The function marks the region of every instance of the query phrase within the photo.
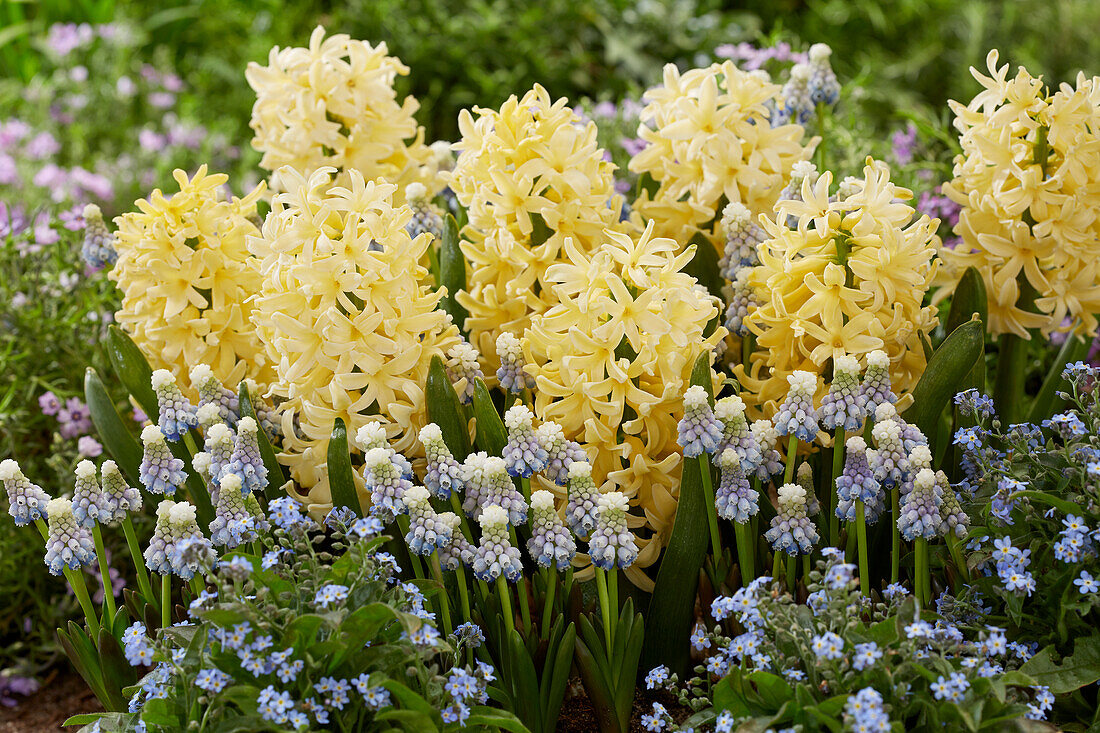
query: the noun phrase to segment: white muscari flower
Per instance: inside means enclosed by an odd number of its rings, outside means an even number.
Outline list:
[[[545,421],[536,430],[536,436],[539,443],[547,452],[547,460],[542,472],[545,477],[561,487],[567,484],[569,475],[569,466],[575,461],[587,461],[587,456],[584,450],[577,442],[566,438],[562,427],[554,421]]]
[[[225,423],[225,421],[221,416],[219,406],[213,403],[208,403],[199,407],[196,411],[196,418],[199,426],[205,434],[213,426],[220,423]]]
[[[173,456],[166,442],[165,435],[157,425],[147,425],[140,434],[143,445],[143,458],[139,467],[139,477],[143,485],[151,493],[170,495],[183,485],[186,478],[183,461]]]
[[[791,555],[811,553],[813,547],[820,539],[817,531],[807,514],[807,493],[803,487],[797,484],[785,484],[778,490],[778,500],[777,515],[772,519],[771,527],[765,534],[766,539],[771,543],[774,549]]]
[[[535,389],[536,385],[534,377],[524,371],[526,364],[520,340],[512,333],[504,330],[496,339],[496,348],[501,364],[496,373],[500,386],[504,389],[514,394],[520,394],[525,389]]]
[[[235,427],[239,419],[239,397],[220,382],[210,367],[204,364],[198,364],[191,369],[189,376],[192,387],[198,391],[199,397],[198,407],[200,411],[205,405],[212,405],[217,409],[217,413],[221,420],[231,427]]]
[[[571,463],[568,472],[568,499],[566,511],[566,519],[571,529],[578,537],[587,538],[596,527],[597,507],[599,492],[592,478],[592,467],[588,461],[580,460]]]
[[[403,477],[391,457],[392,451],[388,448],[375,447],[365,452],[363,475],[365,482],[371,493],[372,511],[386,522],[391,521],[396,515],[405,513],[405,506],[403,502],[403,495],[413,484]]]
[[[52,575],[61,575],[65,567],[74,570],[89,565],[95,560],[96,556],[91,533],[87,528],[80,526],[74,515],[72,501],[62,498],[56,498],[49,501],[45,508],[48,518],[48,535],[46,541],[46,551],[44,561]]]
[[[790,386],[787,394],[774,418],[775,428],[779,435],[793,435],[804,442],[813,442],[818,430],[816,412],[813,406],[813,400],[817,385],[817,375],[806,371],[796,370],[786,378]]]
[[[456,461],[444,440],[441,429],[434,423],[430,423],[419,431],[419,438],[424,447],[427,464],[424,482],[429,491],[439,499],[449,499],[452,491],[461,489],[463,485],[461,465]]]
[[[101,505],[101,522],[109,524],[124,519],[127,513],[139,511],[143,503],[140,491],[136,488],[130,487],[114,460],[105,460],[101,466],[101,494],[103,501]]]
[[[463,404],[471,404],[475,389],[475,380],[483,376],[478,361],[479,355],[476,349],[467,342],[463,341],[456,344],[447,351],[447,359],[445,370],[449,379],[454,385]]]
[[[389,451],[390,458],[396,466],[401,476],[411,481],[415,478],[411,463],[402,455],[393,450],[389,444],[385,426],[382,422],[372,421],[360,427],[356,434],[355,442],[364,454],[372,448],[383,448]]]
[[[404,492],[403,498],[410,520],[410,527],[405,537],[409,549],[416,554],[427,555],[451,542],[452,530],[448,523],[440,520],[429,501],[430,495],[426,487],[414,486]]]
[[[94,528],[101,519],[104,503],[94,464],[87,459],[79,462],[75,468],[75,482],[72,503],[73,515],[81,526],[89,529]]]
[[[833,368],[833,379],[828,392],[822,401],[819,411],[822,426],[830,431],[841,427],[848,431],[855,431],[859,430],[866,415],[864,398],[860,382],[860,369],[858,361],[855,357],[845,354],[834,359]]]
[[[0,481],[3,485],[9,505],[9,513],[15,521],[16,526],[23,526],[34,520],[46,518],[47,504],[51,499],[40,487],[30,482],[24,475],[16,462],[11,459],[6,459],[0,463]]]
[[[443,512],[438,515],[438,521],[447,527],[450,531],[451,541],[438,549],[439,560],[442,568],[451,571],[455,571],[462,565],[469,565],[473,563],[475,549],[460,531],[460,518],[452,512]]]
[[[262,492],[268,484],[267,469],[261,457],[258,439],[258,426],[256,420],[251,417],[244,417],[239,420],[234,448],[230,461],[224,467],[223,476],[228,473],[237,474],[241,479],[243,492]]]
[[[733,448],[726,448],[719,457],[720,478],[716,493],[716,506],[718,515],[726,519],[739,523],[744,523],[757,514],[759,507],[758,503],[759,492],[752,489],[742,469],[740,456]]]
[[[172,373],[166,369],[158,369],[152,373],[151,384],[158,401],[158,424],[166,439],[175,442],[198,424],[195,409],[180,390]]]
[[[589,551],[593,564],[600,568],[607,570],[617,567],[624,568],[633,564],[637,558],[638,551],[634,535],[629,529],[627,523],[628,499],[622,492],[610,492],[599,497],[596,526],[589,539]]]
[[[212,425],[205,431],[204,450],[209,456],[209,464],[208,468],[214,489],[220,486],[220,480],[232,459],[235,446],[235,436],[227,424],[219,422]]]
[[[516,583],[522,575],[522,565],[519,550],[511,545],[508,528],[508,512],[502,507],[495,505],[488,505],[481,513],[479,520],[482,532],[479,546],[476,550],[472,566],[473,572],[478,579],[488,583],[493,582],[502,575],[510,582]]]
[[[576,543],[555,510],[554,497],[548,490],[536,490],[531,497],[531,528],[532,536],[527,545],[528,551],[537,564],[543,567],[554,565],[560,570],[569,566],[576,551]]]
[[[901,428],[895,420],[890,419],[875,423],[872,429],[872,435],[877,449],[869,453],[869,462],[874,476],[884,487],[891,488],[902,483],[909,470],[909,461],[904,451],[901,435]]]
[[[733,282],[741,269],[758,265],[757,245],[769,237],[754,219],[751,211],[740,201],[732,201],[725,206],[722,213],[721,228],[726,237],[723,255],[719,265],[726,280]]]
[[[533,426],[534,415],[528,407],[520,403],[509,408],[504,415],[504,423],[508,432],[508,439],[503,451],[507,472],[513,476],[528,478],[534,473],[544,469],[549,456],[545,448],[539,443],[538,436]]]
[[[694,458],[706,453],[712,453],[718,448],[723,436],[723,427],[714,416],[705,388],[694,384],[685,391],[683,399],[684,414],[678,425],[678,443],[683,449],[684,457]]]

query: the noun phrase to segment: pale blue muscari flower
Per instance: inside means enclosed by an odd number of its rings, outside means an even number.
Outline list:
[[[750,283],[751,269],[746,267],[737,271],[732,280],[730,286],[724,324],[731,333],[740,337],[745,337],[750,333],[745,319],[759,304],[754,290]]]
[[[384,423],[371,421],[360,428],[356,433],[355,442],[364,454],[374,447],[383,448],[388,451],[390,459],[398,469],[400,475],[411,482],[415,480],[415,476],[411,462],[401,454],[393,450],[389,444],[386,429]]]
[[[103,503],[102,492],[98,481],[94,464],[87,459],[79,462],[75,468],[75,480],[72,504],[72,510],[77,522],[83,527],[90,529],[95,527],[100,520],[101,507]]]
[[[526,363],[520,340],[512,333],[505,331],[498,336],[496,343],[496,350],[501,362],[496,374],[501,387],[511,393],[516,394],[522,393],[524,389],[535,389],[536,385],[535,378],[525,371]]]
[[[848,431],[856,431],[860,429],[866,416],[865,403],[860,382],[860,369],[858,361],[850,355],[843,355],[834,359],[833,378],[829,391],[823,399],[819,411],[822,426],[829,431],[842,427]]]
[[[740,460],[740,465],[745,474],[751,476],[758,468],[763,458],[760,446],[746,418],[744,401],[737,395],[722,397],[716,401],[714,409],[716,418],[722,426],[722,437],[718,447],[714,454],[715,463],[727,448],[734,449]]]
[[[40,487],[30,482],[24,475],[16,462],[11,459],[5,459],[0,464],[0,481],[3,485],[9,505],[9,513],[15,521],[16,526],[23,526],[33,521],[46,518],[47,504],[51,499]]]
[[[806,492],[807,498],[807,512],[809,516],[814,516],[821,512],[821,506],[816,494],[813,478],[812,466],[807,462],[803,462],[798,465],[795,473],[795,480]]]
[[[898,397],[892,390],[890,372],[889,374],[890,361],[888,356],[884,351],[875,350],[868,353],[866,357],[866,370],[861,388],[865,403],[867,414],[874,414],[875,409],[884,402],[897,403]]]
[[[392,451],[387,448],[372,448],[365,453],[363,474],[365,482],[371,493],[372,512],[387,522],[392,521],[396,515],[405,513],[405,506],[403,502],[403,495],[413,484],[403,477],[391,457]]]
[[[209,429],[215,425],[225,423],[224,419],[221,416],[218,405],[213,403],[208,403],[197,408],[195,413],[198,426],[203,432],[204,436]]]
[[[228,464],[224,467],[222,477],[229,473],[235,474],[241,478],[243,492],[262,492],[268,484],[267,471],[260,453],[258,438],[258,425],[253,417],[242,417],[238,423],[234,450]]]
[[[805,489],[797,484],[785,484],[778,490],[778,501],[777,514],[772,520],[770,529],[765,533],[765,537],[776,551],[781,551],[791,555],[810,553],[820,538],[816,529],[807,514],[807,497]]]
[[[475,549],[460,531],[460,518],[452,512],[443,512],[438,515],[438,520],[450,530],[451,536],[450,542],[438,549],[439,560],[442,568],[451,571],[455,571],[462,565],[470,565],[473,561]]]
[[[875,422],[892,419],[900,426],[903,449],[907,454],[911,452],[918,446],[928,446],[928,441],[926,437],[916,426],[906,422],[898,413],[895,404],[888,402],[882,402],[875,409],[873,415]]]
[[[856,520],[856,501],[863,501],[865,509],[865,521],[869,524],[875,523],[885,508],[884,493],[872,473],[868,459],[868,451],[866,443],[861,436],[853,436],[847,440],[844,466],[841,475],[836,478],[836,486],[838,497],[836,516],[845,521],[851,522]]]
[[[555,510],[554,497],[548,490],[537,490],[531,496],[531,528],[532,536],[528,542],[527,549],[533,559],[542,567],[556,566],[559,570],[567,568],[576,552],[576,543]]]
[[[886,488],[900,486],[909,470],[908,458],[904,451],[900,427],[894,419],[874,423],[872,430],[872,436],[875,442],[876,449],[868,454],[870,465],[875,479]]]
[[[942,502],[940,508],[941,524],[938,528],[938,535],[946,536],[952,533],[960,540],[966,536],[970,523],[970,518],[963,510],[956,494],[952,488],[946,474],[942,470],[936,472],[936,482],[941,492]]]
[[[90,530],[79,525],[74,515],[72,501],[62,498],[57,498],[49,501],[46,507],[48,518],[48,535],[46,541],[46,552],[44,560],[52,575],[61,575],[65,567],[76,570],[95,562],[96,554]]]
[[[429,233],[436,239],[441,239],[443,234],[443,218],[441,210],[432,202],[424,185],[418,181],[407,184],[405,191],[406,204],[413,214],[405,229],[413,239],[423,233]]]
[[[634,535],[629,529],[627,523],[628,499],[622,492],[610,492],[599,497],[596,526],[589,539],[589,553],[594,565],[606,571],[616,567],[624,568],[633,564],[637,558],[638,550]]]
[[[116,247],[116,238],[109,230],[103,218],[101,208],[94,204],[88,204],[84,207],[83,214],[85,229],[81,255],[84,261],[90,268],[97,270],[114,265],[118,258]]]
[[[935,474],[929,469],[922,469],[916,474],[912,490],[901,505],[897,526],[900,533],[907,540],[913,540],[918,538],[931,539],[937,536],[942,520],[940,513],[940,507],[942,503],[942,491],[936,482]]]
[[[140,491],[136,488],[130,487],[114,460],[105,460],[101,466],[101,495],[103,500],[100,507],[101,517],[100,521],[108,524],[124,519],[127,513],[139,511],[143,503]]]
[[[226,473],[226,469],[232,459],[236,437],[228,425],[222,422],[217,422],[205,430],[204,445],[204,452],[209,456],[207,470],[210,476],[210,482],[215,491],[220,485],[220,479]]]
[[[587,538],[595,528],[597,519],[597,504],[599,497],[599,491],[592,478],[592,467],[588,461],[575,461],[570,464],[568,484],[568,501],[566,511],[566,519],[571,529],[578,537]]]
[[[480,543],[475,552],[472,568],[475,575],[478,579],[488,583],[493,582],[502,575],[510,582],[516,583],[522,575],[522,565],[519,550],[511,545],[508,528],[509,523],[508,512],[502,507],[495,505],[488,505],[481,511],[479,521],[482,531]]]
[[[534,415],[526,405],[518,404],[509,408],[504,415],[504,423],[508,432],[508,440],[502,452],[508,474],[519,477],[528,478],[534,473],[544,469],[548,458],[548,452],[540,444],[533,425]]]
[[[241,544],[255,539],[256,534],[251,528],[253,517],[246,504],[246,496],[241,487],[241,481],[238,475],[230,473],[222,477],[222,482],[215,510],[215,516],[209,526],[211,540],[213,544],[231,549]]]
[[[183,485],[186,479],[183,460],[173,456],[167,444],[164,434],[157,425],[147,425],[140,434],[143,445],[143,458],[139,467],[139,477],[144,487],[151,493],[170,495]]]
[[[456,461],[444,440],[441,429],[434,423],[429,423],[419,431],[419,438],[424,447],[427,463],[424,483],[427,489],[436,497],[444,500],[449,499],[452,491],[462,489],[462,466]]]
[[[684,457],[694,458],[706,453],[712,453],[718,448],[723,436],[722,426],[715,417],[705,388],[694,384],[685,391],[683,399],[684,414],[678,425],[678,442],[683,449]]]
[[[195,507],[187,502],[176,502],[165,498],[157,508],[157,520],[153,535],[144,554],[145,563],[150,571],[162,575],[175,574],[187,579],[193,576],[195,569],[188,567],[178,555],[178,545],[186,539],[204,539],[196,521]]]
[[[410,551],[420,555],[427,555],[451,542],[451,526],[440,519],[429,502],[430,495],[426,487],[414,486],[404,492],[403,499],[410,521],[410,526],[405,538]]]
[[[192,368],[189,375],[191,384],[199,393],[198,409],[208,405],[214,405],[221,420],[234,429],[240,417],[239,410],[239,396],[225,387],[217,378],[210,367],[203,363]]]
[[[832,51],[828,44],[818,43],[811,46],[808,53],[810,74],[808,85],[811,100],[814,104],[835,105],[839,98],[840,85],[829,61]]]
[[[759,507],[758,503],[759,492],[752,489],[741,467],[741,461],[736,451],[731,448],[726,448],[719,457],[720,478],[716,491],[716,506],[718,515],[726,519],[743,524],[757,514]]]
[[[780,102],[778,113],[778,118],[781,123],[789,123],[805,125],[814,117],[814,104],[809,87],[812,71],[808,64],[797,63],[791,68],[789,78],[782,88],[779,96]]]
[[[152,373],[151,383],[158,401],[158,425],[165,438],[174,442],[179,440],[192,428],[196,427],[198,423],[194,408],[180,390],[173,375],[167,369],[158,369]]]
[[[913,482],[918,472],[922,469],[932,469],[932,454],[927,445],[916,445],[907,455],[904,471],[904,478],[899,487],[899,496],[903,499],[912,490]]]
[[[576,442],[565,437],[563,429],[557,422],[548,421],[543,423],[535,430],[539,443],[547,452],[547,460],[542,472],[545,477],[560,486],[566,485],[569,475],[568,470],[573,461],[587,461],[587,456],[582,447]]]
[[[756,247],[769,237],[754,219],[751,211],[742,202],[729,202],[723,210],[722,214],[721,229],[725,234],[724,252],[719,264],[723,277],[732,282],[743,268],[750,268],[760,263]]]
[[[813,442],[818,431],[816,412],[813,406],[813,400],[817,385],[817,375],[806,371],[797,370],[788,376],[789,390],[774,418],[775,429],[779,435],[793,435],[804,442]]]
[[[445,370],[449,380],[453,383],[457,390],[460,401],[464,404],[471,404],[475,388],[475,380],[483,376],[478,360],[479,355],[476,349],[467,342],[461,341],[450,349],[447,353],[447,359]]]
[[[514,525],[523,524],[526,520],[528,507],[523,496],[515,487],[508,473],[504,459],[480,452],[469,455],[463,466],[463,479],[466,489],[463,509],[467,515],[477,520],[483,508],[492,505],[500,506],[508,513],[510,522]]]
[[[770,480],[772,476],[782,473],[784,469],[782,456],[776,448],[779,435],[771,420],[761,419],[753,422],[750,428],[752,434],[761,453],[761,460],[756,470],[756,476],[765,482]]]

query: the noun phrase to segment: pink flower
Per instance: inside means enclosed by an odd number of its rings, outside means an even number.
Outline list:
[[[153,92],[148,97],[149,104],[155,108],[162,109],[167,109],[172,107],[175,103],[175,95],[169,92]]]
[[[25,149],[26,155],[32,159],[41,159],[49,157],[56,154],[60,149],[60,145],[56,139],[48,132],[43,131],[37,134],[28,142]]]
[[[132,419],[136,422],[140,424],[146,423],[149,419],[140,407],[134,407],[132,413]]]
[[[77,398],[70,398],[66,403],[65,408],[60,411],[58,417],[60,425],[60,432],[63,437],[71,439],[87,433],[91,430],[92,426],[85,404]]]
[[[100,456],[103,451],[102,445],[96,439],[89,435],[84,435],[79,438],[77,445],[79,455],[86,458],[94,458]]]
[[[163,150],[167,142],[166,137],[148,128],[143,128],[138,135],[138,141],[141,148],[147,151],[156,152]]]
[[[54,416],[58,414],[61,409],[61,403],[58,397],[51,391],[49,391],[39,396],[38,401],[43,415],[50,416]]]
[[[18,173],[15,160],[11,156],[4,153],[0,153],[0,184],[15,184],[18,180]]]
[[[61,211],[58,217],[65,229],[72,231],[77,231],[82,229],[86,226],[83,217],[83,206],[79,204],[74,204],[71,208]]]

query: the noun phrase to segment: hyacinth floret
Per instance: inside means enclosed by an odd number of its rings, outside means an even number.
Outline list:
[[[960,539],[965,537],[970,525],[970,518],[963,510],[956,493],[951,486],[947,475],[942,470],[936,472],[936,483],[941,493],[942,503],[939,509],[941,518],[941,524],[936,532],[941,536],[946,536],[953,534]]]
[[[943,522],[940,512],[942,501],[942,489],[938,486],[935,475],[930,469],[924,468],[918,471],[913,481],[913,487],[901,505],[897,526],[899,531],[906,540],[913,540],[918,538],[931,539],[936,537]]]
[[[75,482],[72,503],[73,515],[80,526],[90,529],[95,527],[98,523],[104,521],[103,517],[106,507],[105,499],[96,474],[96,469],[92,461],[84,460],[79,462],[75,468]]]
[[[767,238],[766,233],[755,221],[750,210],[742,202],[734,201],[727,204],[722,213],[721,226],[726,235],[724,253],[719,263],[722,273],[726,280],[733,282],[741,269],[758,265],[757,246]]]
[[[879,405],[885,403],[897,403],[898,397],[892,390],[890,371],[890,361],[888,355],[883,350],[873,350],[866,355],[866,370],[862,386],[862,393],[868,415],[872,414]]]
[[[637,560],[638,550],[634,535],[627,526],[628,499],[622,492],[610,492],[599,496],[596,525],[589,539],[589,553],[595,566],[604,570],[629,567]]]
[[[545,421],[535,430],[539,445],[543,447],[547,453],[546,465],[542,470],[543,475],[551,481],[560,486],[566,485],[569,477],[569,466],[576,461],[587,461],[587,455],[581,446],[575,441],[567,439],[560,424],[553,421]]]
[[[683,449],[684,457],[694,458],[706,453],[713,453],[722,441],[723,427],[715,417],[706,391],[702,386],[692,385],[685,391],[683,399],[684,414],[678,424],[678,443]]]
[[[421,429],[418,436],[424,448],[427,463],[424,481],[425,487],[437,498],[447,500],[453,491],[461,489],[463,485],[461,465],[456,461],[444,440],[441,429],[434,423],[430,423]]]
[[[773,476],[783,472],[784,468],[782,457],[776,447],[779,435],[771,420],[761,419],[753,422],[750,427],[750,431],[761,453],[761,459],[756,470],[756,476],[766,482]]]
[[[531,497],[531,522],[530,526],[532,535],[527,544],[528,552],[540,567],[554,566],[560,570],[567,568],[576,552],[576,542],[556,512],[553,496],[548,490],[536,490]]]
[[[740,467],[746,475],[753,475],[763,458],[762,452],[746,418],[744,401],[736,394],[717,399],[714,409],[715,418],[722,426],[722,437],[718,447],[714,454],[716,464],[726,449],[733,449],[738,455]]]
[[[437,515],[438,521],[449,529],[451,538],[449,542],[438,549],[438,555],[442,569],[455,572],[460,566],[472,564],[475,552],[475,548],[460,531],[460,518],[452,512],[444,512]]]
[[[508,439],[503,451],[507,472],[512,476],[528,478],[534,473],[543,470],[549,457],[547,450],[541,445],[533,425],[534,415],[528,407],[520,403],[509,408],[504,415],[504,423],[508,432]]]
[[[720,478],[716,491],[716,506],[718,515],[738,523],[745,523],[758,512],[759,492],[752,489],[749,481],[742,468],[740,456],[733,448],[726,448],[719,457]]]
[[[170,495],[183,485],[186,478],[183,460],[173,456],[167,444],[164,433],[155,425],[147,425],[140,434],[143,445],[143,456],[139,469],[139,477],[146,490],[152,493]]]
[[[869,454],[869,462],[875,479],[887,489],[902,484],[909,470],[908,456],[904,450],[900,426],[893,418],[874,423],[871,434],[877,448]]]
[[[47,518],[47,503],[51,500],[42,488],[30,482],[13,459],[5,459],[0,464],[0,477],[9,505],[8,511],[17,526],[24,526],[32,521]]]
[[[44,560],[52,575],[61,575],[65,567],[74,570],[89,565],[95,560],[96,554],[90,529],[80,526],[74,515],[72,502],[64,498],[57,498],[49,501],[46,506],[46,512],[48,516],[48,535],[46,541],[46,552]]]
[[[392,452],[389,448],[376,447],[367,451],[364,456],[363,476],[370,493],[373,513],[387,522],[392,521],[396,515],[405,513],[405,506],[403,502],[403,495],[413,484],[403,477],[392,459]]]
[[[817,414],[813,406],[813,400],[817,387],[817,375],[806,371],[796,370],[786,378],[790,387],[787,395],[774,418],[775,428],[779,435],[793,435],[804,442],[812,442],[818,431]]]
[[[417,554],[428,555],[451,542],[452,534],[451,526],[437,515],[430,503],[430,495],[426,487],[414,486],[405,491],[403,498],[410,521],[410,527],[405,537],[408,548]]]
[[[566,520],[574,534],[582,538],[587,538],[596,527],[599,492],[592,478],[592,466],[587,460],[578,460],[571,463],[568,470],[568,500],[566,510]]]
[[[842,474],[836,478],[836,487],[838,498],[836,516],[844,521],[851,522],[856,520],[856,509],[855,502],[862,501],[865,509],[864,519],[869,524],[874,524],[885,509],[885,498],[879,482],[874,478],[868,459],[868,450],[865,440],[860,436],[851,436],[845,444],[846,453]]]
[[[496,338],[496,351],[501,363],[496,373],[500,386],[507,391],[514,394],[521,394],[525,389],[532,390],[536,387],[535,378],[525,371],[526,362],[520,341],[512,332],[504,331]]]
[[[835,73],[832,69],[829,59],[833,50],[826,44],[818,43],[811,46],[808,53],[810,74],[808,85],[811,99],[814,105],[823,104],[829,106],[836,104],[839,98],[840,85]]]
[[[115,236],[109,230],[103,218],[101,209],[96,204],[88,204],[84,207],[83,214],[85,232],[82,247],[82,259],[88,267],[97,270],[114,265],[118,258],[118,254],[115,245]]]
[[[475,380],[482,378],[483,374],[478,361],[479,355],[476,349],[467,342],[464,341],[457,343],[448,350],[445,370],[449,380],[455,385],[460,401],[464,404],[471,404],[475,390]]]
[[[101,522],[107,524],[122,520],[128,512],[135,512],[140,510],[143,503],[140,491],[136,488],[130,487],[114,460],[105,460],[101,466]]]
[[[746,319],[759,304],[750,281],[753,272],[748,268],[741,268],[733,277],[727,293],[728,304],[725,313],[724,324],[731,333],[740,337],[746,337],[749,333]]]
[[[484,507],[493,505],[502,507],[509,515],[509,522],[514,525],[523,524],[527,518],[527,503],[510,478],[505,459],[480,452],[469,456],[463,466],[466,491],[463,508],[467,515],[476,520]]]
[[[807,515],[808,499],[805,489],[797,484],[785,484],[779,488],[777,514],[772,520],[771,527],[764,535],[775,550],[785,552],[790,555],[809,554],[820,538],[814,525]]]
[[[488,583],[493,582],[502,575],[510,582],[516,583],[522,575],[522,564],[519,550],[510,544],[508,527],[509,523],[508,512],[502,507],[495,505],[487,505],[482,512],[478,520],[482,531],[480,543],[476,550],[472,564],[473,572],[478,579]]]
[[[153,372],[151,382],[158,401],[158,424],[166,439],[174,442],[179,440],[191,429],[197,427],[198,423],[194,407],[183,394],[171,372],[166,369],[159,369]]]
[[[865,403],[860,381],[860,369],[858,360],[846,354],[834,358],[832,383],[828,392],[823,399],[819,411],[822,427],[828,430],[834,430],[841,427],[848,431],[856,431],[860,429],[866,416]]]
[[[221,487],[215,509],[215,516],[209,526],[211,542],[215,545],[232,549],[244,542],[255,540],[255,532],[249,530],[254,518],[246,503],[246,494],[242,487],[240,477],[236,474],[230,473],[222,476]]]
[[[243,492],[262,492],[268,484],[268,472],[260,453],[258,438],[258,426],[254,418],[247,416],[239,419],[234,449],[229,461],[225,466],[222,475],[230,473],[240,476]]]
[[[195,507],[188,503],[165,499],[159,505],[156,512],[157,518],[153,535],[144,554],[145,563],[150,571],[162,575],[175,574],[187,579],[193,576],[195,570],[177,559],[179,544],[188,539],[202,539],[202,535],[196,521]]]
[[[189,375],[191,385],[199,393],[198,410],[207,405],[216,405],[218,417],[232,428],[236,427],[239,416],[239,396],[225,387],[217,377],[209,366],[204,364],[199,364],[192,368]]]

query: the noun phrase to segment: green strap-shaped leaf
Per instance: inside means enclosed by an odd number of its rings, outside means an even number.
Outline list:
[[[118,378],[129,393],[137,402],[146,415],[155,421],[159,411],[158,402],[151,384],[152,370],[143,354],[131,338],[116,325],[111,325],[108,330],[106,345],[108,355]]]
[[[471,709],[471,713],[465,724],[477,730],[477,726],[484,726],[491,730],[495,729],[508,731],[512,733],[531,733],[529,729],[525,726],[515,716],[510,713],[485,706],[476,706]]]
[[[1092,344],[1092,340],[1069,335],[1059,351],[1046,376],[1029,412],[1028,421],[1034,424],[1038,424],[1060,410],[1064,402],[1056,394],[1063,381],[1062,374],[1067,364],[1083,360],[1088,354]]]
[[[988,323],[988,302],[984,282],[979,271],[973,267],[967,267],[953,293],[949,311],[945,326],[946,333],[951,334],[959,327],[972,319],[973,314],[977,313],[982,323]]]
[[[128,700],[122,693],[122,689],[136,682],[134,668],[127,662],[117,639],[110,630],[101,627],[97,645],[101,669],[103,673],[105,693],[111,701],[110,710],[123,711],[127,709]]]
[[[550,681],[548,691],[544,698],[543,705],[544,711],[543,730],[548,732],[556,730],[565,691],[567,686],[575,649],[576,637],[575,625],[571,622],[562,636],[556,648],[552,647],[547,652],[547,669],[543,673],[548,676]]]
[[[475,381],[475,391],[473,397],[474,414],[476,421],[476,443],[479,448],[494,456],[501,456],[507,441],[507,431],[493,402],[488,389],[482,379],[478,378]]]
[[[432,356],[426,383],[425,394],[427,411],[430,421],[438,425],[442,433],[444,441],[457,461],[462,462],[470,452],[469,437],[465,418],[456,391],[447,376],[442,359],[438,356]]]
[[[455,324],[464,332],[464,324],[469,312],[457,302],[456,295],[466,287],[466,263],[460,248],[458,226],[454,216],[448,215],[445,219],[440,251],[441,284],[447,289],[447,293],[441,301],[442,308],[451,315]]]
[[[664,664],[683,677],[689,669],[689,638],[694,618],[694,606],[699,575],[707,550],[709,531],[700,464],[698,460],[683,460],[680,492],[672,533],[660,564],[646,619],[645,637],[649,640],[643,651],[645,669],[649,669]],[[710,353],[705,351],[696,361],[692,376],[692,385],[698,385],[711,392],[710,367]]]
[[[278,462],[275,452],[268,439],[266,431],[261,427],[257,432],[260,453],[268,475],[268,484],[265,490],[266,497],[270,500],[277,498],[281,488],[288,479],[284,467]],[[252,402],[247,383],[242,381],[239,387],[239,409],[241,417],[250,416],[260,424],[254,406]]]
[[[692,238],[691,243],[697,247],[694,256],[683,268],[683,272],[693,277],[715,297],[722,298],[722,291],[725,281],[722,275],[717,252],[714,246],[703,233],[699,232]]]
[[[622,656],[616,661],[620,665],[616,687],[616,711],[623,730],[628,730],[644,636],[644,622],[640,613],[634,613],[632,600],[628,600],[623,608],[623,615],[616,633],[627,638]]]
[[[541,703],[538,679],[533,661],[518,631],[511,629],[507,634],[507,652],[512,658],[513,683],[516,688],[515,702],[516,706],[515,713],[525,725],[538,727],[542,719]]]
[[[94,368],[88,367],[85,376],[85,398],[88,405],[90,416],[100,438],[110,455],[116,462],[131,486],[139,486],[139,469],[143,454],[142,446],[129,430],[116,408],[101,380]]]
[[[952,398],[984,352],[984,329],[981,321],[972,320],[959,327],[945,339],[929,361],[924,373],[913,392],[914,402],[905,412],[903,416],[906,421],[915,425],[929,438],[935,435],[936,423],[945,406]]]
[[[360,517],[363,513],[356,489],[348,445],[347,431],[343,418],[336,418],[329,444],[327,456],[328,473],[331,496],[334,507],[347,507]]]

